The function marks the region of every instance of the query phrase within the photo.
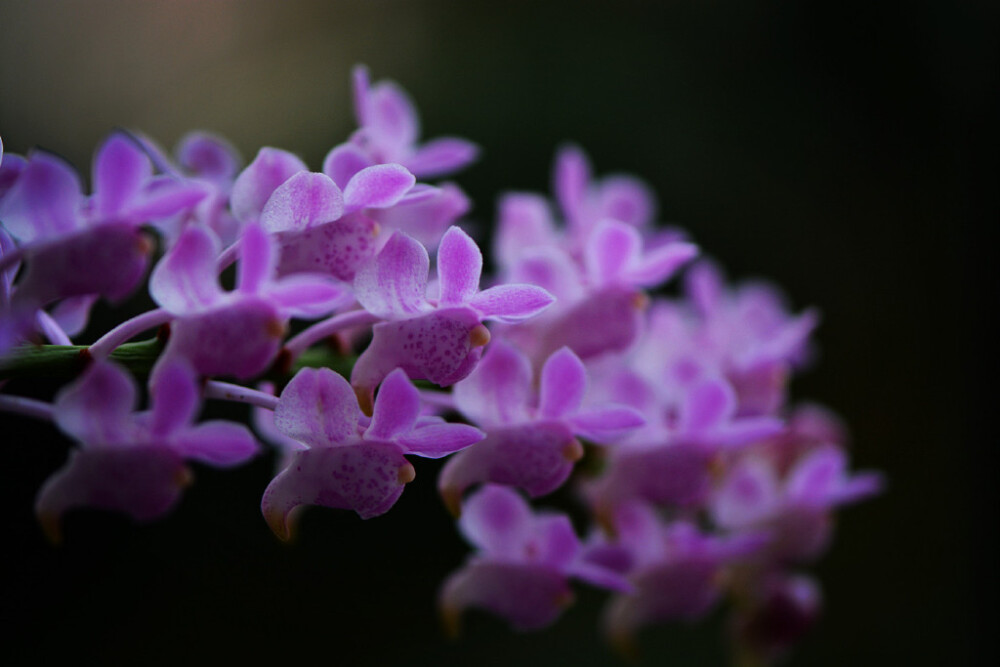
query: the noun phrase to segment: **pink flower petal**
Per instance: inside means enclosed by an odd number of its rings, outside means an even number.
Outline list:
[[[149,158],[131,141],[120,134],[113,134],[100,148],[95,158],[93,174],[94,184],[94,212],[99,219],[108,220],[115,218],[125,209],[126,205],[138,195],[141,188],[152,177],[152,168]]]
[[[449,137],[443,137],[426,143],[417,149],[416,153],[404,161],[405,166],[416,176],[420,178],[433,178],[453,172],[462,168],[476,160],[479,154],[479,148],[474,144],[464,139]]]
[[[625,271],[639,261],[642,248],[642,240],[637,230],[628,224],[611,220],[606,220],[598,224],[589,235],[585,247],[585,261],[590,279],[598,286],[616,282]]]
[[[477,442],[483,440],[485,436],[484,432],[469,425],[448,423],[434,423],[420,426],[400,437],[397,442],[405,448],[406,453],[433,459],[441,458],[462,450]]]
[[[236,179],[233,185],[230,198],[233,215],[242,223],[258,220],[268,200],[276,189],[296,173],[308,171],[307,167],[301,159],[289,152],[273,148],[261,148],[254,160]]]
[[[485,609],[505,619],[517,630],[529,630],[540,629],[553,623],[573,598],[565,575],[535,565],[515,563],[481,562],[472,562],[448,578],[443,585],[440,601],[445,622],[456,629],[462,612],[469,608]]]
[[[299,172],[277,187],[268,199],[260,215],[260,223],[267,232],[299,231],[337,220],[344,214],[344,196],[332,179],[321,173]]]
[[[343,216],[336,221],[298,232],[281,232],[276,235],[281,248],[278,275],[302,272],[317,272],[328,273],[340,280],[352,282],[358,267],[375,255],[377,228],[375,221],[361,212]]]
[[[173,360],[160,370],[156,384],[151,388],[152,410],[152,419],[150,425],[150,434],[161,437],[167,436],[191,423],[195,417],[201,402],[195,376],[191,368],[181,360]]]
[[[479,284],[482,268],[482,253],[473,240],[460,227],[451,227],[444,235],[438,248],[437,265],[438,276],[440,283],[440,305],[445,306],[455,306],[467,303],[479,290]]]
[[[222,299],[222,291],[217,281],[216,260],[220,250],[217,238],[206,229],[198,226],[189,226],[182,234],[175,244],[154,268],[149,283],[150,294],[157,304],[173,314],[182,315],[197,312],[213,306]]]
[[[529,359],[514,348],[502,341],[492,343],[480,362],[469,376],[454,386],[453,395],[456,407],[465,416],[484,426],[508,425],[527,421],[529,416],[528,407],[531,395],[533,374]]]
[[[239,292],[254,294],[260,292],[264,287],[274,276],[276,271],[277,249],[274,241],[264,230],[261,226],[255,223],[250,223],[244,229],[240,244],[240,257],[236,285]]]
[[[82,200],[80,180],[75,171],[62,160],[43,152],[34,152],[18,178],[0,201],[0,217],[6,230],[22,244],[54,238],[68,233],[80,227],[82,223],[79,213]]]
[[[545,363],[541,371],[539,393],[539,413],[543,418],[558,419],[577,411],[582,403],[587,387],[586,371],[580,359],[569,349],[564,347],[550,356]]]
[[[468,497],[457,526],[468,541],[491,558],[510,560],[523,560],[525,546],[534,533],[534,517],[531,508],[521,495],[509,487],[488,484]]]
[[[166,447],[144,447],[133,449],[89,450],[73,450],[66,465],[46,480],[38,494],[35,510],[44,529],[55,542],[60,538],[60,518],[67,511],[79,508],[92,508],[126,513],[137,521],[148,521],[164,515],[173,508],[191,477],[180,456]]]
[[[203,422],[179,433],[171,440],[171,447],[185,458],[191,459],[217,466],[227,467],[244,463],[259,452],[258,442],[244,425],[218,420]]]
[[[477,310],[484,319],[507,323],[518,323],[535,316],[554,303],[555,299],[549,292],[537,286],[522,284],[510,284],[493,287],[478,293],[467,304]]]
[[[324,447],[351,442],[358,437],[358,421],[361,414],[354,391],[345,379],[331,370],[324,368],[304,368],[298,372],[282,392],[278,406],[274,412],[274,426],[284,434],[313,447]]]
[[[429,266],[429,259],[426,249],[419,243],[405,234],[395,232],[376,256],[357,270],[354,283],[356,297],[363,307],[371,313],[382,318],[404,317],[424,312],[429,309],[425,296]]]
[[[55,397],[55,421],[59,428],[85,445],[97,446],[127,442],[133,436],[132,413],[137,403],[137,390],[135,382],[127,372],[111,362],[95,362],[78,380],[64,387]]]
[[[405,483],[413,479],[413,469],[394,443],[365,442],[341,447],[322,447],[294,453],[289,465],[275,477],[264,492],[261,508],[267,523],[278,537],[288,540],[291,535],[290,512],[303,505],[317,505],[339,509],[352,509],[365,519],[382,514],[389,510],[402,493]]]
[[[420,400],[419,393],[414,387],[403,370],[397,369],[388,375],[382,383],[375,401],[371,423],[364,436],[368,440],[391,440],[411,430],[414,426],[420,413]]]
[[[334,147],[325,157],[322,169],[323,173],[330,177],[341,189],[345,189],[354,175],[367,167],[371,166],[371,162],[362,150],[352,143],[346,143]]]
[[[365,208],[387,208],[396,204],[415,184],[415,177],[402,165],[390,163],[366,167],[353,175],[342,193],[347,211],[353,211]]]

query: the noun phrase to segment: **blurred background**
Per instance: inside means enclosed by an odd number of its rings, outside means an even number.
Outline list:
[[[599,174],[620,171],[642,175],[660,195],[661,220],[681,225],[737,279],[763,276],[783,286],[796,310],[815,304],[823,312],[819,363],[793,384],[793,396],[821,401],[841,413],[853,430],[855,467],[885,470],[890,484],[883,497],[843,512],[832,552],[815,568],[826,592],[826,616],[788,661],[789,665],[992,664],[996,575],[996,476],[985,460],[997,437],[984,431],[996,395],[976,388],[995,344],[984,328],[996,272],[984,236],[997,221],[997,109],[999,6],[996,2],[806,2],[741,0],[574,2],[297,1],[0,2],[0,131],[6,151],[22,153],[37,145],[58,152],[87,173],[93,148],[115,126],[139,128],[169,147],[192,128],[227,136],[249,161],[263,144],[293,150],[317,170],[325,153],[352,131],[348,70],[358,61],[407,88],[421,111],[425,138],[452,133],[480,144],[482,161],[456,178],[476,203],[471,218],[488,225],[499,193],[510,188],[548,191],[554,149],[570,139],[586,147]],[[172,518],[138,528],[122,518],[87,512],[69,516],[63,547],[47,546],[31,512],[39,484],[65,460],[68,443],[52,427],[5,416],[0,423],[5,459],[0,494],[8,519],[2,546],[8,561],[0,604],[0,637],[8,665],[73,658],[102,664],[163,664],[316,659],[350,665],[620,665],[596,632],[603,596],[587,591],[553,629],[530,635],[513,634],[496,619],[473,613],[457,643],[443,638],[434,608],[436,586],[467,552],[432,488],[436,464],[418,460],[416,479],[390,514],[365,523],[347,512],[308,511],[296,545],[278,544],[259,517],[258,500],[272,473],[270,459],[228,473],[204,469]],[[642,664],[726,664],[725,618],[719,613],[704,623],[663,627],[641,635]]]

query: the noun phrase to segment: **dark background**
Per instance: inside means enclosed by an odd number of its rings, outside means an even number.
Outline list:
[[[985,460],[997,443],[983,428],[994,397],[975,388],[993,354],[984,323],[996,277],[984,232],[997,223],[996,118],[998,3],[989,2],[752,2],[748,0],[650,3],[296,2],[0,2],[0,134],[11,153],[40,145],[64,155],[86,173],[95,144],[116,125],[140,128],[170,147],[189,129],[210,129],[230,138],[249,160],[263,144],[294,150],[317,170],[326,151],[350,133],[349,68],[367,62],[376,78],[395,78],[411,93],[422,113],[426,138],[446,133],[471,138],[483,147],[482,161],[457,179],[477,203],[472,218],[489,222],[498,192],[512,188],[547,191],[553,150],[569,139],[587,148],[599,173],[628,171],[645,177],[661,198],[661,219],[682,225],[737,278],[764,276],[784,286],[796,310],[814,304],[823,312],[819,364],[793,384],[794,396],[822,401],[840,412],[853,429],[855,466],[884,470],[890,483],[885,496],[843,512],[832,551],[816,568],[826,591],[826,617],[791,658],[790,665],[989,664],[997,649],[985,641],[995,603],[995,474]],[[416,461],[418,477],[389,515],[365,523],[347,512],[308,511],[296,545],[278,544],[259,516],[258,502],[272,470],[268,459],[229,473],[203,469],[172,518],[142,527],[100,512],[70,515],[63,547],[48,547],[31,514],[39,484],[64,461],[68,443],[54,428],[3,415],[0,425],[6,464],[0,488],[7,523],[2,543],[7,562],[0,601],[0,649],[15,665],[78,657],[109,665],[322,660],[340,664],[608,665],[621,663],[595,632],[603,596],[581,589],[579,603],[547,632],[519,636],[491,617],[473,614],[457,644],[442,639],[433,604],[437,584],[464,559],[465,548],[433,492],[434,463]],[[652,629],[641,636],[645,664],[725,664],[724,620],[719,614],[703,624]],[[39,383],[22,389],[42,394],[53,388]]]

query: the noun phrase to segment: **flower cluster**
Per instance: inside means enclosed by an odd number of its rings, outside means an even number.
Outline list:
[[[39,491],[35,512],[53,540],[68,510],[90,508],[123,512],[142,522],[168,514],[190,479],[185,461],[231,467],[259,453],[259,438],[279,452],[277,474],[262,492],[262,516],[278,538],[289,539],[299,510],[310,505],[352,510],[365,519],[388,512],[416,473],[407,456],[448,458],[437,481],[443,504],[477,552],[442,585],[439,606],[453,630],[466,608],[486,609],[521,630],[553,623],[572,600],[571,578],[612,592],[602,624],[611,641],[627,643],[644,625],[703,617],[726,598],[731,600],[733,636],[740,650],[765,662],[787,649],[817,617],[819,585],[801,571],[829,545],[835,509],[879,492],[880,476],[848,471],[846,432],[835,416],[818,406],[788,404],[788,379],[808,361],[816,313],[790,314],[777,289],[760,283],[732,287],[681,230],[656,227],[656,201],[643,182],[628,176],[595,177],[583,151],[567,146],[556,154],[553,201],[534,193],[510,193],[501,198],[491,247],[497,274],[484,280],[481,247],[458,223],[470,204],[457,184],[417,182],[454,173],[478,157],[473,143],[446,137],[420,144],[416,108],[393,82],[371,83],[364,67],[353,75],[357,132],[329,152],[318,173],[288,151],[263,147],[246,168],[230,144],[209,134],[189,134],[172,156],[143,135],[119,131],[97,150],[89,194],[72,167],[48,152],[0,156],[0,372],[30,372],[33,358],[67,349],[88,365],[49,402],[0,392],[0,409],[49,419],[78,444]],[[119,302],[139,290],[153,260],[146,289],[157,307],[117,326],[87,345],[74,345],[97,299]],[[204,398],[252,403],[256,435],[239,423],[194,420]],[[564,512],[534,511],[528,501],[565,487],[591,520],[580,535]],[[149,409],[137,411],[141,388],[119,361],[137,344],[150,352]],[[666,297],[655,291],[684,271],[680,297]],[[154,328],[159,334],[149,345],[127,341]],[[235,263],[234,288],[223,290],[221,277]]]

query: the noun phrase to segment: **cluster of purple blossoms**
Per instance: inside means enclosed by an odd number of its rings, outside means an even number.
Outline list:
[[[53,540],[68,510],[89,508],[123,512],[142,522],[166,515],[190,480],[186,462],[234,466],[260,453],[260,440],[279,451],[277,473],[262,494],[262,516],[278,538],[289,539],[297,512],[310,505],[354,511],[365,519],[388,512],[416,473],[407,456],[447,458],[437,483],[442,500],[476,553],[442,585],[439,607],[452,629],[469,607],[493,612],[518,629],[536,629],[554,622],[572,600],[571,578],[612,592],[602,623],[610,640],[624,645],[645,625],[701,618],[728,598],[734,639],[741,652],[765,663],[783,653],[820,613],[819,586],[804,571],[830,544],[835,509],[879,492],[880,475],[848,471],[846,432],[835,416],[818,406],[788,404],[789,377],[808,361],[816,313],[790,314],[777,290],[761,283],[732,287],[681,230],[655,227],[656,202],[644,183],[627,175],[596,179],[582,150],[570,146],[557,152],[553,202],[540,194],[512,193],[501,198],[492,246],[497,273],[483,284],[481,249],[458,223],[470,204],[457,184],[417,182],[455,172],[476,159],[477,147],[461,138],[440,138],[420,145],[417,113],[405,93],[391,81],[373,84],[360,66],[353,77],[357,132],[330,151],[317,173],[288,151],[263,147],[246,168],[226,141],[202,133],[186,136],[172,156],[142,135],[117,131],[96,151],[89,195],[74,169],[52,153],[0,154],[0,369],[30,369],[31,356],[71,346],[87,367],[48,402],[0,392],[0,409],[51,420],[78,444],[38,493],[35,513]],[[156,308],[122,323],[87,345],[74,345],[96,300],[121,301],[138,291],[153,259],[147,288]],[[145,379],[149,408],[137,411],[141,389],[115,356],[130,339],[157,329],[153,368]],[[254,428],[224,421],[194,422],[205,398],[253,404]],[[591,518],[579,535],[566,513],[533,510],[529,502],[565,487]],[[669,298],[655,291],[683,271],[681,296]],[[352,364],[346,377],[305,357],[332,359]],[[224,291],[219,278],[235,263],[234,288]]]

